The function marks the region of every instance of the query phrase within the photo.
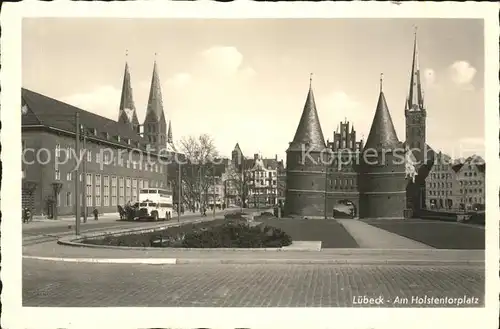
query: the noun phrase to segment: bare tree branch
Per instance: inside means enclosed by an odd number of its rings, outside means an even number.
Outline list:
[[[213,183],[214,163],[217,158],[218,154],[214,141],[211,136],[204,134],[197,137],[193,136],[183,137],[180,142],[180,151],[186,156],[188,164],[181,164],[182,193],[183,197],[182,200],[189,208],[194,208],[196,204],[202,204],[207,202],[207,193],[209,188]],[[172,181],[174,186],[178,190],[178,178]],[[201,199],[204,194],[205,198]]]

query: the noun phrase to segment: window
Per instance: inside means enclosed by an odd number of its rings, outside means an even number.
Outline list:
[[[126,168],[130,168],[130,160],[126,160]]]
[[[137,169],[137,162],[133,161],[132,164],[132,166],[134,170]]]
[[[104,198],[103,203],[104,206],[109,206],[109,176],[103,176],[103,194]]]
[[[56,158],[60,156],[60,144],[56,144],[55,147],[55,156]],[[24,147],[23,148],[24,150]]]
[[[71,192],[67,192],[66,195],[66,206],[70,207],[71,205],[72,207],[72,200],[71,196],[72,198]]]
[[[61,193],[57,193],[56,200],[57,203],[57,207],[60,207],[61,205],[61,197],[60,199]]]
[[[90,162],[92,161],[92,152],[89,150],[87,150],[87,161]]]
[[[117,178],[116,176],[112,176],[111,179],[111,198],[112,206],[116,206],[117,204]]]
[[[67,159],[72,159],[73,150],[72,147],[67,147]]]
[[[55,180],[60,180],[60,171],[59,170],[55,170]]]
[[[132,197],[131,180],[130,178],[126,178],[126,195],[127,201],[133,201],[134,199]]]
[[[149,188],[149,184],[147,183],[150,183],[146,180],[144,180],[143,183],[143,188],[145,189]]]
[[[101,206],[101,175],[97,174],[95,176],[95,206],[97,207]]]
[[[92,174],[86,174],[86,203],[87,207],[91,207],[93,205],[92,202],[93,191],[92,190],[93,185],[92,182]]]
[[[68,172],[67,175],[66,179],[68,180],[66,181],[71,181],[72,179],[72,172]]]
[[[137,202],[135,201],[140,201],[138,200],[137,189],[137,181],[136,179],[132,179],[132,201]]]
[[[101,154],[100,153],[96,153],[96,163],[100,163],[101,161]]]
[[[125,193],[124,184],[124,179],[125,178],[121,177],[119,179],[119,187],[118,185],[119,191],[119,204],[122,205],[125,203],[125,199],[124,191]]]

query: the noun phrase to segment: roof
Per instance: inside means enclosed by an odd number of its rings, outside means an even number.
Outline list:
[[[406,109],[411,111],[414,110],[422,110],[424,105],[423,104],[423,93],[421,81],[420,76],[420,72],[418,56],[417,39],[416,32],[415,34],[414,45],[412,62],[412,66],[410,82],[408,98],[407,99]]]
[[[152,111],[156,115],[156,119],[158,120],[164,119],[163,105],[163,101],[160,81],[158,73],[157,65],[156,60],[154,63],[153,72],[150,90],[148,101],[147,112]]]
[[[466,164],[468,164],[475,165],[480,172],[484,173],[485,171],[485,163],[483,158],[479,156],[475,155],[472,155],[465,159],[459,159],[456,164],[452,166],[453,170],[457,172]]]
[[[369,148],[377,150],[384,149],[394,149],[402,146],[400,142],[399,142],[389,110],[385,98],[384,94],[381,90],[380,92],[377,106],[369,135],[365,144],[365,149]]]
[[[136,112],[135,104],[133,98],[133,90],[132,90],[130,74],[128,64],[126,62],[125,67],[124,77],[123,81],[121,97],[119,111],[119,120],[127,119],[129,123],[136,125],[139,124]]]
[[[326,146],[325,144],[324,137],[316,107],[312,87],[310,87],[299,124],[293,140],[290,144],[288,151],[300,151],[303,149],[303,145],[308,149],[315,151],[320,151],[324,150]]]
[[[281,162],[275,159],[264,159],[259,157],[258,159],[254,160],[252,160],[252,164],[250,167],[246,167],[252,170],[262,171],[271,170],[278,170],[279,164]]]
[[[143,149],[149,142],[133,131],[130,125],[118,122],[98,115],[27,89],[22,88],[22,105],[27,107],[27,114],[22,116],[22,126],[36,125],[59,129],[71,133],[76,133],[76,123],[75,121],[76,113],[79,113],[80,124],[89,129],[89,131],[95,129],[97,133],[94,137],[101,140],[130,147],[125,139],[129,139],[133,142],[140,143]],[[106,133],[109,134],[109,139],[106,138]],[[116,137],[120,135],[120,142]]]

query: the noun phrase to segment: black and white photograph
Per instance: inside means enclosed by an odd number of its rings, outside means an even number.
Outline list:
[[[298,319],[302,310],[348,311],[349,317],[368,325],[369,317],[377,313],[379,325],[391,324],[392,311],[411,327],[422,323],[489,328],[498,327],[498,277],[498,122],[498,17],[487,14],[492,5],[464,3],[455,18],[439,4],[399,4],[357,4],[353,9],[369,11],[358,16],[346,6],[328,18],[319,4],[299,4],[287,14],[256,3],[218,16],[216,8],[194,16],[194,7],[163,16],[146,3],[128,7],[121,2],[79,12],[77,6],[41,5],[39,17],[34,9],[14,11],[18,20],[2,17],[2,32],[15,28],[20,39],[3,37],[2,49],[10,39],[13,47],[2,61],[2,157],[4,173],[2,182],[4,318],[4,328],[91,326],[97,327],[202,326],[204,312],[208,327],[269,326],[306,326],[314,316],[287,325],[278,318]],[[239,313],[231,321],[222,315],[237,309]],[[16,76],[9,87],[3,80],[7,73]],[[310,8],[310,17],[301,14],[300,5]],[[257,319],[260,309],[273,320]],[[141,314],[154,311],[160,322]],[[484,319],[484,325],[472,321],[473,314]],[[23,320],[9,312],[27,314]]]

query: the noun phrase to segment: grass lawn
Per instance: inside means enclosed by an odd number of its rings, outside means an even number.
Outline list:
[[[358,248],[359,246],[349,233],[345,229],[342,225],[333,220],[321,220],[285,219],[256,219],[256,220],[272,227],[280,228],[292,237],[292,241],[322,241],[322,248]]]
[[[478,227],[470,227],[457,223],[426,220],[410,219],[412,220],[363,220],[367,223],[376,227],[420,242],[439,249],[485,249],[485,230]]]

